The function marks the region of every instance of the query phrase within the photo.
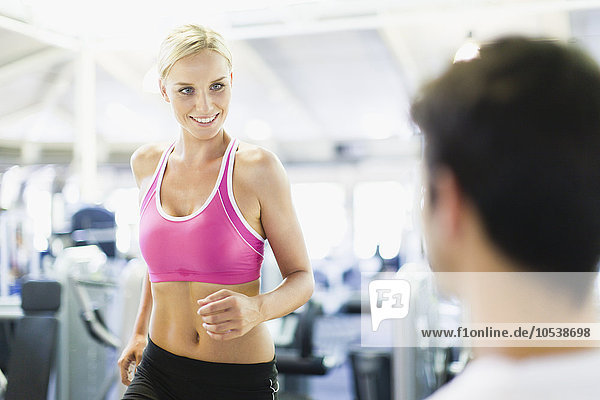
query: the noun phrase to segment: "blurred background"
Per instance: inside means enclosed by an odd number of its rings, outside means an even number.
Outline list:
[[[319,0],[273,1],[245,0],[144,2],[138,1],[0,0],[0,300],[0,368],[8,378],[9,395],[23,365],[14,365],[22,337],[18,321],[41,313],[51,314],[59,328],[46,347],[47,362],[39,374],[50,399],[117,399],[122,388],[115,375],[115,360],[132,329],[144,266],[138,247],[138,192],[129,167],[129,157],[141,143],[173,141],[180,132],[168,106],[158,94],[156,56],[160,42],[170,29],[185,22],[207,25],[222,33],[231,45],[234,66],[233,101],[225,128],[231,135],[273,150],[284,163],[292,184],[293,196],[314,268],[317,285],[313,301],[289,317],[271,324],[279,349],[283,399],[422,399],[460,370],[465,361],[461,348],[393,349],[360,347],[361,276],[425,265],[419,224],[421,139],[408,118],[409,105],[421,84],[442,71],[456,56],[467,57],[475,45],[505,34],[522,34],[560,39],[585,48],[600,60],[600,1],[559,0]],[[271,254],[263,266],[263,291],[276,286],[281,276]],[[451,303],[435,313],[437,321],[460,313]],[[60,282],[59,292],[51,281]]]

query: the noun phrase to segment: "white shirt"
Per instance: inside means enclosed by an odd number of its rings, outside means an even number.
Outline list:
[[[514,360],[498,356],[489,356],[474,360],[468,364],[464,371],[429,397],[426,400],[517,400],[521,399],[534,400],[600,400],[600,352],[597,348],[584,351],[580,351],[558,355],[533,357],[522,360]]]

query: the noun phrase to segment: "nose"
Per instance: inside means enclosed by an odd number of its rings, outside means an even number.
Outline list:
[[[210,97],[208,93],[204,91],[199,91],[196,97],[196,110],[204,116],[210,112],[212,103]]]

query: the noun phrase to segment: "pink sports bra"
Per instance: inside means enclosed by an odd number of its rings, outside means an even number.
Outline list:
[[[161,185],[169,156],[174,148],[174,143],[164,152],[154,174],[153,181],[142,202],[139,232],[139,241],[142,254],[147,264],[151,282],[182,281],[204,282],[222,284],[237,284],[249,282],[259,278],[264,252],[264,240],[247,222],[239,209],[233,196],[232,177],[236,150],[239,144],[237,139],[231,139],[223,158],[216,184],[204,205],[191,215],[180,217],[169,216],[161,207],[160,194]]]

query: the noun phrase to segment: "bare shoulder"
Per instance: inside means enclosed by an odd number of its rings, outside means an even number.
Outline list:
[[[287,177],[283,166],[278,157],[272,152],[262,147],[247,143],[241,142],[236,155],[236,163],[238,167],[236,170],[240,172],[244,181],[257,186],[254,187],[265,189],[274,189],[273,185],[282,186],[287,186]]]
[[[141,146],[132,154],[130,162],[135,179],[139,186],[143,180],[153,175],[156,168],[164,151],[168,148],[169,144],[167,143],[152,143],[148,144],[145,144]]]

